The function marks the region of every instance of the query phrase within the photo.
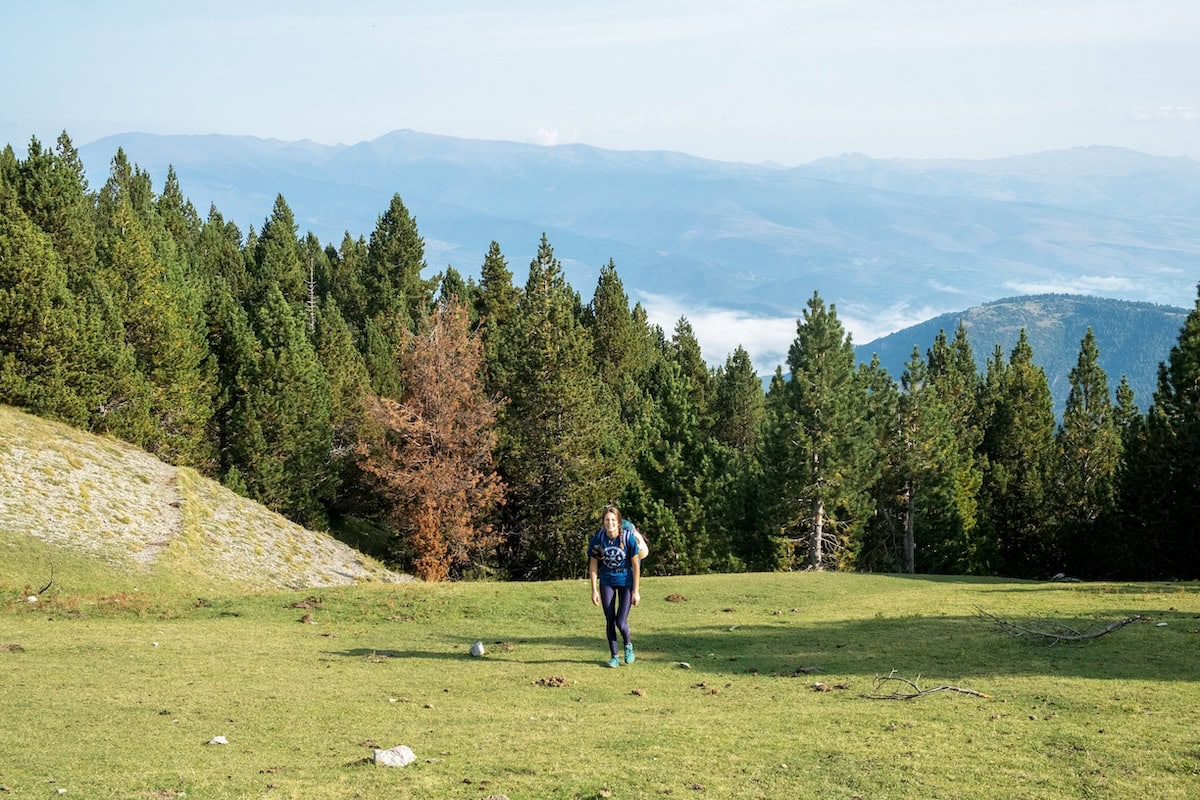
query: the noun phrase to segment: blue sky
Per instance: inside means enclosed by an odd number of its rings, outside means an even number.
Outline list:
[[[599,2],[450,0],[343,2],[45,0],[4,3],[0,37],[0,72],[7,77],[0,101],[0,139],[23,152],[32,134],[49,143],[65,128],[77,145],[122,132],[249,135],[267,138],[353,144],[402,128],[460,137],[550,144],[575,142],[623,150],[671,150],[722,160],[793,165],[856,151],[878,158],[987,158],[1092,144],[1122,146],[1157,155],[1200,156],[1200,3],[1195,0],[609,0]],[[784,350],[796,330],[794,318],[753,319],[719,308],[681,308],[668,297],[645,298],[653,320],[669,330],[682,313],[691,320],[711,361],[719,362],[740,342],[756,355]],[[842,309],[838,310],[859,343],[947,310],[930,308]]]
[[[401,128],[472,138],[551,143],[579,142],[608,148],[674,150],[724,160],[796,164],[851,151],[878,157],[989,157],[1092,144],[1117,145],[1163,155],[1200,156],[1200,3],[1190,0],[803,0],[549,2],[545,0],[446,2],[84,2],[45,0],[39,3],[6,3],[0,33],[0,69],[8,77],[0,107],[0,139],[22,149],[32,134],[48,142],[64,129],[80,144],[117,132],[244,134],[276,139],[355,143]]]

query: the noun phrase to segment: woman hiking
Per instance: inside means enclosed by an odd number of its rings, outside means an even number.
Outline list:
[[[640,603],[640,568],[639,541],[633,524],[623,520],[618,507],[610,506],[604,509],[601,528],[591,539],[589,545],[589,574],[593,604],[603,606],[606,622],[606,632],[611,656],[607,666],[614,668],[620,666],[617,636],[619,632],[623,641],[625,665],[634,663],[635,656],[627,618],[631,607]]]

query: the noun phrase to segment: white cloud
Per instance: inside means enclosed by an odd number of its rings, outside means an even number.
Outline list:
[[[930,279],[926,284],[929,288],[941,293],[954,294],[965,294],[965,292],[959,287],[937,281]]]
[[[944,313],[948,309],[938,309],[928,305],[915,307],[906,302],[899,302],[889,307],[881,309],[859,305],[837,306],[838,317],[845,329],[851,333],[852,340],[856,345],[863,344],[927,320]]]
[[[761,374],[773,372],[775,365],[785,361],[787,351],[796,333],[796,321],[800,315],[785,317],[756,317],[743,311],[702,306],[690,308],[671,297],[638,291],[638,296],[646,311],[649,322],[661,327],[669,339],[680,317],[686,317],[694,330],[705,360],[712,366],[721,366],[740,344],[749,354],[756,370]]]
[[[651,323],[662,327],[669,339],[680,317],[686,317],[694,330],[705,359],[711,366],[723,365],[726,359],[740,345],[746,350],[759,374],[770,374],[779,364],[785,364],[788,350],[796,336],[797,322],[802,316],[801,310],[788,317],[758,317],[744,311],[706,306],[689,308],[675,298],[644,292],[637,292]],[[862,344],[937,316],[946,310],[926,306],[914,307],[907,303],[898,303],[883,310],[863,306],[837,307],[838,318],[855,344]]]
[[[535,135],[535,141],[540,144],[548,146],[558,145],[559,141],[559,131],[555,129],[539,128]]]
[[[1135,121],[1162,122],[1191,121],[1200,120],[1200,110],[1192,106],[1181,106],[1161,106],[1148,111],[1144,110],[1134,112],[1132,116]]]

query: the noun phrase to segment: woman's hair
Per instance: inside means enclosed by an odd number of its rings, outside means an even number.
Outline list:
[[[618,522],[618,530],[623,526],[623,518],[621,512],[617,506],[613,505],[608,505],[603,511],[601,517],[602,526],[604,517],[611,512],[615,514]]]

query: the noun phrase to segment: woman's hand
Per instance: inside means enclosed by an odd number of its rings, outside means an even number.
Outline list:
[[[636,606],[636,605],[640,604],[640,589],[635,588],[632,593],[632,604]]]
[[[593,605],[599,606],[601,603],[600,593],[599,593],[598,589],[593,589],[591,597]]]

